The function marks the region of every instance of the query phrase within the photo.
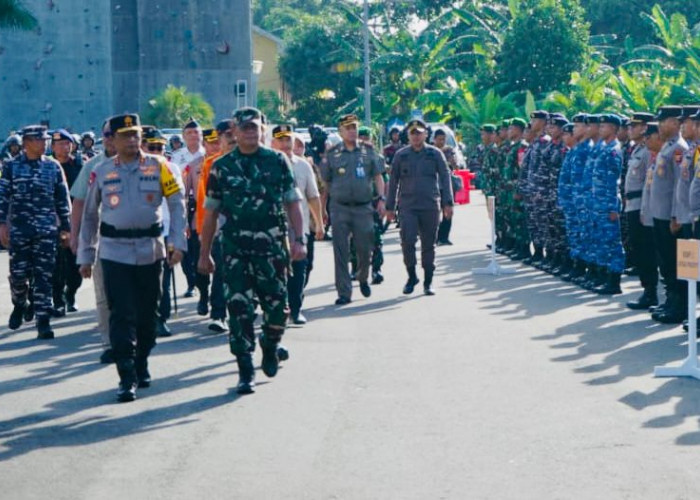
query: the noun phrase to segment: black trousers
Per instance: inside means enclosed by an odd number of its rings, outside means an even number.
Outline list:
[[[300,313],[303,303],[306,271],[308,264],[306,259],[291,262],[292,272],[288,277],[287,283],[288,299],[291,315],[294,319]]]
[[[155,344],[157,314],[161,293],[161,284],[163,264],[161,260],[149,265],[130,265],[102,259],[104,283],[110,314],[109,322],[110,340],[116,362],[139,357],[147,357]]]
[[[438,228],[437,241],[443,243],[449,241],[449,236],[451,231],[452,223],[452,218],[447,219],[443,215]]]
[[[640,210],[632,211],[626,213],[626,217],[628,230],[628,242],[630,250],[630,264],[636,267],[639,273],[640,281],[643,288],[648,289],[655,289],[658,284],[658,269],[653,228],[642,224],[640,218]]]
[[[670,220],[662,220],[654,218],[653,222],[654,240],[656,248],[660,272],[665,282],[665,288],[667,292],[675,292],[678,287],[676,271],[676,236],[670,231]]]
[[[307,266],[305,274],[305,278],[304,287],[308,286],[309,278],[310,274],[313,269],[315,250],[315,244],[314,246],[315,238],[315,234],[310,232],[307,236],[307,256],[306,260],[307,262]]]
[[[54,307],[62,307],[66,305],[66,299],[73,299],[82,282],[82,278],[79,272],[79,267],[76,262],[76,255],[68,248],[64,248],[58,245],[56,255],[56,262],[53,277],[53,299]]]

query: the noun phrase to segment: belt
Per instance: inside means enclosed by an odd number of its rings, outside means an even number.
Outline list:
[[[372,201],[369,201],[365,202],[350,202],[344,203],[340,202],[336,202],[338,205],[352,207],[356,207],[369,205]]]
[[[641,198],[644,191],[640,190],[638,191],[633,191],[625,193],[625,199],[629,201],[634,199]]]
[[[163,225],[159,223],[155,223],[150,228],[130,229],[118,229],[114,226],[106,223],[100,223],[100,235],[105,237],[114,238],[134,238],[157,237],[161,236],[163,229]]]

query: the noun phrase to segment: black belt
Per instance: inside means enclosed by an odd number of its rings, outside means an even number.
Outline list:
[[[352,207],[356,207],[369,205],[372,201],[369,201],[365,202],[350,202],[344,203],[340,202],[336,202],[338,205]]]
[[[643,191],[639,190],[641,191],[633,191],[625,193],[625,199],[629,201],[634,199],[641,198],[643,193]]]
[[[106,223],[100,223],[100,235],[104,237],[115,238],[133,238],[156,237],[161,236],[163,229],[163,225],[159,223],[153,224],[150,228],[132,229],[118,229],[114,226]]]

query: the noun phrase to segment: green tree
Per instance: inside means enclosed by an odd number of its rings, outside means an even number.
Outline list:
[[[588,47],[588,25],[583,19],[583,12],[577,0],[523,0],[513,11],[514,15],[504,38],[501,50],[497,57],[498,69],[498,80],[503,86],[504,92],[531,90],[535,95],[552,90],[564,90],[569,81],[571,73],[582,68],[586,59]]]
[[[14,29],[29,30],[34,28],[38,25],[38,21],[30,11],[18,0],[0,0],[0,29]]]
[[[146,107],[142,112],[145,123],[164,128],[168,127],[179,128],[190,118],[194,118],[201,123],[208,125],[212,124],[214,117],[213,109],[200,94],[187,92],[186,87],[179,87],[169,84],[166,88],[156,94],[153,98],[149,100]]]
[[[278,93],[272,90],[259,90],[257,94],[257,106],[267,117],[270,122],[275,123],[281,123],[289,120],[288,112],[285,108],[284,103],[278,94]]]

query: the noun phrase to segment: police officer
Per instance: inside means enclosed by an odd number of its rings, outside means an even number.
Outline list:
[[[137,387],[150,387],[151,378],[148,368],[148,357],[155,344],[157,311],[161,290],[162,263],[165,258],[170,266],[178,264],[186,247],[184,188],[169,168],[164,158],[144,153],[140,151],[141,137],[140,117],[135,114],[124,114],[109,118],[109,128],[114,134],[114,144],[117,154],[96,166],[91,175],[79,238],[78,261],[83,278],[90,278],[96,257],[101,260],[104,283],[110,311],[110,340],[120,380],[117,398],[121,403],[135,400]],[[162,201],[165,197],[171,216],[167,250],[163,238]],[[99,253],[96,245],[99,231]]]
[[[207,183],[206,209],[201,238],[201,250],[198,268],[201,273],[210,273],[214,271],[215,264],[211,256],[212,243],[219,213],[226,218],[221,228],[223,251],[226,259],[225,289],[229,314],[229,340],[231,353],[236,356],[239,372],[238,394],[254,393],[255,375],[252,357],[255,347],[254,318],[257,298],[263,311],[262,333],[259,342],[263,353],[262,370],[270,378],[277,374],[279,362],[277,349],[283,336],[288,314],[286,276],[290,261],[304,260],[306,253],[300,194],[294,183],[292,168],[286,155],[260,145],[263,124],[261,112],[255,108],[244,107],[237,110],[233,116],[237,141],[237,148],[214,162]],[[291,244],[287,241],[287,217],[294,235]]]
[[[368,282],[371,250],[373,246],[374,224],[373,193],[379,193],[376,202],[377,210],[383,218],[385,207],[385,184],[382,175],[385,170],[382,160],[372,146],[358,141],[358,117],[353,114],[342,115],[338,123],[339,131],[343,141],[329,149],[321,164],[321,177],[326,184],[330,199],[330,210],[333,223],[333,243],[335,262],[335,284],[338,295],[336,306],[351,303],[352,283],[348,267],[348,262],[350,251],[348,239],[353,238],[358,258],[358,266],[357,275],[362,295],[368,298],[372,293]]]
[[[454,204],[450,174],[444,155],[439,149],[426,143],[427,127],[422,119],[413,119],[407,126],[410,145],[398,151],[395,156],[391,168],[387,202],[388,218],[393,219],[398,200],[402,213],[401,238],[403,258],[408,274],[408,280],[403,290],[403,294],[411,294],[419,282],[416,272],[416,241],[420,236],[421,244],[421,264],[424,270],[424,294],[434,295],[432,283],[435,266],[435,246],[441,210],[445,218],[452,217]]]
[[[659,266],[666,290],[666,302],[651,314],[653,319],[662,323],[681,323],[686,316],[687,305],[680,294],[680,287],[676,275],[676,238],[680,228],[673,216],[674,193],[676,184],[676,173],[689,146],[680,133],[683,110],[682,106],[663,106],[658,110],[659,131],[664,144],[656,159],[652,180],[650,206],[654,224],[654,239],[659,259]]]
[[[54,304],[53,315],[57,317],[65,316],[66,312],[76,312],[75,297],[77,291],[81,285],[82,281],[75,258],[75,254],[70,250],[69,245],[63,244],[57,247],[56,265],[53,277],[53,300]],[[68,188],[71,189],[83,166],[82,156],[71,153],[73,142],[72,136],[64,129],[59,129],[51,133],[51,148],[55,159],[60,163],[67,181]]]
[[[55,262],[57,240],[68,245],[70,230],[70,203],[66,181],[60,163],[44,155],[48,135],[45,126],[32,125],[24,128],[22,134],[24,151],[14,159],[4,164],[0,178],[0,243],[10,249],[10,285],[14,308],[9,320],[9,328],[15,330],[21,326],[26,307],[29,290],[29,279],[33,278],[33,295],[39,339],[51,339],[55,337],[50,325],[52,278]]]
[[[639,274],[640,282],[644,290],[642,295],[635,301],[631,301],[626,304],[628,308],[635,310],[647,309],[658,304],[657,286],[658,282],[658,273],[652,228],[644,225],[641,216],[642,199],[648,174],[653,166],[651,150],[647,147],[645,139],[648,124],[654,120],[654,115],[650,113],[637,112],[632,115],[629,125],[629,138],[634,145],[629,155],[627,169],[624,181],[624,194],[625,198],[624,209],[628,230],[629,248],[631,253],[629,261]]]

